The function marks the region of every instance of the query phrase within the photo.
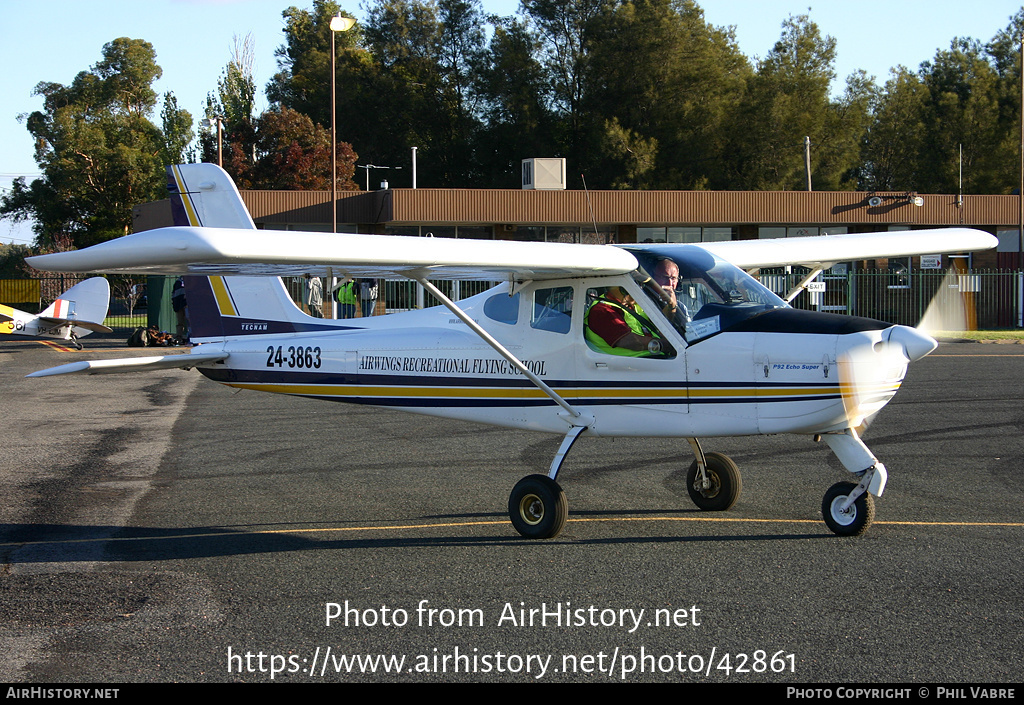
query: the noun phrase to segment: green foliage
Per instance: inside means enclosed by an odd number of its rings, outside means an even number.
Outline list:
[[[42,81],[33,93],[44,98],[44,108],[29,115],[25,124],[37,143],[35,157],[43,176],[28,185],[22,178],[0,202],[0,216],[17,220],[34,219],[38,245],[47,245],[66,234],[78,248],[129,233],[134,205],[164,197],[164,160],[174,155],[179,158],[191,137],[191,116],[177,108],[172,96],[166,96],[163,116],[166,133],[148,118],[158,100],[152,84],[161,74],[152,45],[142,40],[121,38],[104,45],[101,60],[91,70],[79,73],[70,86]]]
[[[537,56],[539,42],[522,21],[515,18],[491,18],[495,25],[489,46],[476,70],[474,91],[478,99],[482,124],[478,136],[476,155],[482,183],[496,187],[514,187],[519,183],[521,161],[525,156],[559,154],[555,133],[555,119],[545,103],[546,74]]]
[[[162,160],[165,165],[179,164],[194,161],[194,153],[189,146],[194,138],[191,115],[178,107],[177,100],[172,93],[165,93],[164,98],[164,103],[161,114],[163,141]]]
[[[588,58],[589,90],[583,104],[583,116],[601,116],[588,130],[588,143],[598,147],[589,154],[602,160],[601,167],[591,166],[588,175],[597,169],[591,182],[599,187],[666,188],[729,187],[725,174],[726,122],[735,105],[742,100],[752,69],[737,48],[731,32],[708,25],[695,2],[674,0],[633,0],[601,14],[593,23],[593,48]],[[617,139],[607,128],[615,123],[633,136],[624,142],[621,132]],[[624,173],[648,164],[631,177]],[[609,150],[619,151],[618,159]]]
[[[15,279],[28,278],[27,273],[27,267],[24,258],[32,254],[31,250],[27,246],[14,243],[8,244],[0,243],[0,279]]]
[[[832,108],[829,97],[829,86],[834,76],[835,40],[829,36],[822,37],[818,27],[806,14],[786,19],[780,40],[758,66],[732,122],[730,152],[738,158],[732,161],[732,180],[738,188],[761,190],[798,190],[806,187],[804,148],[805,138],[809,137],[813,146],[820,146],[835,137],[828,118]]]
[[[924,109],[927,94],[918,76],[901,65],[893,70],[883,89],[872,88],[869,111],[873,115],[863,143],[861,165],[859,169],[859,186],[867,190],[921,190],[919,158],[922,152],[925,134]]]
[[[411,147],[419,148],[419,184],[440,187],[516,187],[522,158],[563,156],[569,160],[569,187],[580,187],[582,173],[592,188],[695,189],[805,189],[804,140],[809,139],[813,188],[958,192],[961,166],[965,193],[1007,193],[1017,184],[1020,114],[1020,37],[1024,27],[1023,9],[987,43],[960,37],[916,70],[897,67],[882,85],[860,72],[845,78],[845,92],[834,92],[836,43],[807,14],[786,18],[774,48],[755,64],[740,52],[732,29],[708,25],[697,0],[522,0],[516,17],[484,16],[479,0],[368,0],[365,23],[335,34],[329,23],[341,6],[332,0],[313,0],[311,8],[284,10],[284,43],[277,49],[278,71],[265,88],[272,109],[256,115],[251,39],[239,40],[208,102],[205,116],[224,121],[224,164],[241,188],[329,188],[331,115],[337,115],[340,187],[354,189],[355,146],[367,162],[409,169]],[[35,88],[45,107],[26,118],[44,178],[17,181],[0,202],[0,217],[36,220],[40,245],[66,236],[78,247],[127,232],[132,205],[163,196],[163,164],[191,160],[192,119],[169,94],[164,96],[159,127],[149,120],[159,101],[151,86],[160,73],[151,45],[139,40],[119,39],[105,46],[101,60],[67,86],[42,82]],[[211,162],[217,158],[216,127],[200,131],[200,157]],[[408,172],[391,172],[397,186]],[[332,77],[338,93],[331,105]]]
[[[846,90],[834,93],[836,44],[808,15],[791,16],[782,23],[779,41],[755,66],[738,49],[732,29],[708,25],[696,0],[522,0],[518,17],[483,17],[475,0],[371,0],[365,25],[336,38],[339,133],[373,163],[406,166],[410,147],[420,148],[420,182],[433,186],[514,187],[523,157],[564,155],[570,163],[570,187],[578,187],[580,172],[597,188],[805,189],[805,140],[809,138],[813,188],[956,191],[962,145],[966,192],[1006,192],[1013,176],[1019,118],[1019,37],[1024,26],[1024,9],[987,44],[959,39],[916,72],[900,67],[882,87],[860,71],[846,78]],[[310,11],[286,10],[286,42],[278,52],[281,69],[267,88],[271,101],[310,116],[316,124],[329,125],[330,20],[338,5],[317,0]],[[484,41],[484,25],[492,26],[489,43]]]

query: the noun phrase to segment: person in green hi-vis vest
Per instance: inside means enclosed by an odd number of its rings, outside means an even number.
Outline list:
[[[350,279],[339,286],[335,292],[335,299],[338,304],[338,318],[343,319],[354,318],[357,304],[357,297],[355,291],[355,281]]]
[[[662,356],[664,348],[661,336],[644,312],[629,295],[619,287],[609,287],[604,294],[595,299],[588,309],[584,318],[585,337],[593,349],[610,354],[635,357]]]

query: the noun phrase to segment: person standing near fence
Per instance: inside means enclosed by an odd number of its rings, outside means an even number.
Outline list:
[[[184,340],[188,340],[187,307],[186,295],[182,277],[178,277],[173,284],[171,300],[173,309],[176,315],[176,333],[178,337]]]
[[[359,295],[361,306],[361,312],[363,317],[368,317],[374,315],[379,291],[378,279],[361,279],[359,283]]]
[[[319,277],[312,277],[308,272],[305,276],[307,289],[306,296],[306,302],[311,316],[323,318],[322,306],[323,300],[323,295],[322,283]]]
[[[334,297],[338,304],[338,317],[341,319],[348,319],[355,318],[356,305],[357,301],[356,290],[356,281],[349,279],[338,286],[334,293]]]

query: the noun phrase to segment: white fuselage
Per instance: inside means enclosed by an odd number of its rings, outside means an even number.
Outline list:
[[[869,350],[884,337],[879,330],[840,335],[785,332],[723,332],[689,345],[656,310],[651,316],[675,351],[668,357],[621,357],[585,345],[583,328],[589,281],[576,279],[531,284],[510,299],[505,285],[462,302],[459,307],[575,409],[592,418],[587,431],[593,435],[694,437],[782,433],[816,433],[848,426],[849,400],[844,404],[839,365],[848,349]],[[346,322],[358,327],[331,332],[241,336],[197,347],[197,353],[219,348],[230,354],[225,362],[199,367],[210,378],[235,387],[384,407],[517,428],[566,433],[568,413],[447,309],[438,307]],[[857,400],[872,414],[893,396],[907,365],[878,365],[870,360],[855,363],[873,377],[873,398]],[[559,295],[555,310],[538,302],[553,300],[552,291]]]

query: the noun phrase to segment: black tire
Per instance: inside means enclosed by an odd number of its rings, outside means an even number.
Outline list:
[[[842,482],[834,484],[825,494],[822,503],[822,516],[829,529],[834,533],[841,536],[855,536],[863,534],[869,527],[874,520],[875,510],[873,496],[866,492],[858,498],[846,513],[840,513],[839,508],[857,485],[850,482]]]
[[[687,489],[692,500],[700,509],[708,511],[725,511],[733,507],[740,495],[742,488],[742,479],[737,466],[731,458],[719,453],[705,453],[705,472],[709,481],[709,487],[705,489],[697,487],[698,470],[696,458],[692,463],[687,474]]]
[[[517,483],[510,494],[508,508],[511,521],[516,530],[524,537],[530,539],[542,539],[553,538],[559,534],[567,521],[568,507],[566,496],[558,483],[544,475],[536,474],[525,477]]]

